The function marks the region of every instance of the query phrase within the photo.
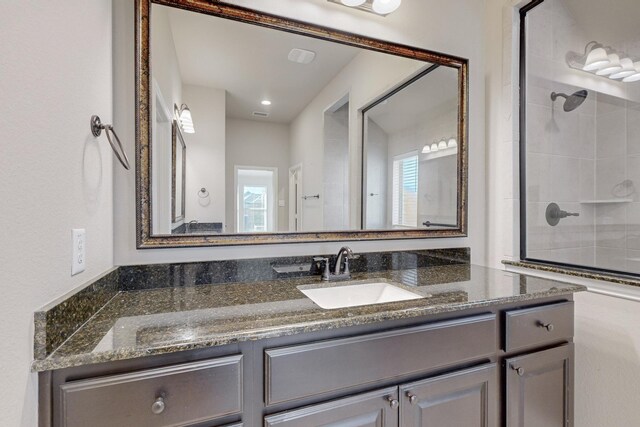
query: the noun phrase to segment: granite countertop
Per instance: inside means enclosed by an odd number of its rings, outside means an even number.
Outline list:
[[[219,284],[126,291],[120,291],[112,298],[72,335],[49,355],[32,363],[33,371],[43,371],[96,363],[134,358],[308,332],[375,323],[388,320],[403,319],[518,301],[524,301],[585,290],[582,286],[464,264],[354,274],[353,280],[382,279],[400,284],[406,289],[425,296],[425,298],[407,301],[330,310],[321,309],[297,288],[303,285],[327,286],[316,277],[310,277],[246,283]]]

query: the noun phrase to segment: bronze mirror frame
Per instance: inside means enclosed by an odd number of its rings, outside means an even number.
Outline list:
[[[136,111],[136,241],[138,249],[192,247],[227,246],[262,244],[308,243],[312,242],[386,240],[461,237],[467,237],[468,147],[468,60],[450,55],[380,40],[266,13],[214,0],[136,0],[135,11],[135,41]],[[434,230],[423,229],[405,230],[354,230],[338,232],[291,232],[195,235],[180,234],[174,235],[152,235],[151,162],[151,116],[150,13],[152,3],[233,20],[241,22],[389,54],[400,56],[458,69],[459,113],[458,133],[459,137],[458,176],[457,228]]]
[[[186,145],[177,120],[175,118],[172,122],[172,170],[171,209],[172,223],[174,224],[180,220],[184,220],[186,211],[186,180]],[[178,170],[177,159],[178,149],[181,149],[181,184],[181,210],[180,215],[176,215],[176,206],[178,201],[176,196],[177,190],[177,168]]]

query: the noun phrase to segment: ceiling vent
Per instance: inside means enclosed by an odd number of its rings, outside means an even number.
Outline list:
[[[309,64],[315,59],[316,53],[312,51],[301,49],[295,48],[290,51],[288,55],[288,59],[292,62],[302,64]]]
[[[256,117],[265,118],[269,117],[269,113],[267,112],[255,111],[251,114]]]

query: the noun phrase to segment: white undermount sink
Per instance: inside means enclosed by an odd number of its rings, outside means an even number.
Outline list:
[[[322,287],[305,289],[305,286],[297,288],[320,307],[326,309],[332,309],[366,305],[418,299],[425,297],[403,289],[386,282],[371,282],[366,283],[347,285],[338,285],[330,287]]]

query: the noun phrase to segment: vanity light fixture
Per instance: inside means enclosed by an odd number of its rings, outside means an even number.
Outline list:
[[[592,41],[586,45],[584,53],[568,52],[566,56],[566,62],[571,68],[583,71],[613,80],[621,81],[627,83],[640,81],[640,62],[635,62],[627,55],[622,54],[610,47],[606,47],[596,41]]]
[[[623,79],[632,75],[636,73],[633,61],[629,58],[623,58],[620,62],[621,66],[620,70],[609,77],[612,79]]]
[[[375,12],[379,14],[384,15],[394,12],[401,4],[401,0],[373,0],[372,8]]]
[[[585,57],[584,65],[582,69],[585,71],[593,71],[597,70],[602,67],[610,64],[610,60],[605,49],[599,43],[595,42],[590,42],[585,48]],[[591,45],[591,49],[587,54],[590,44]]]
[[[397,10],[403,0],[326,0],[330,2],[354,8],[379,15],[385,16]]]
[[[630,82],[635,82],[640,81],[640,61],[639,61],[634,64],[634,67],[636,71],[636,73],[630,76],[623,79],[622,81],[627,83]]]
[[[177,111],[177,115],[179,119],[180,125],[182,129],[185,133],[189,133],[191,134],[195,133],[195,129],[193,123],[191,113],[187,105],[183,103],[180,108],[174,107]]]
[[[609,60],[608,64],[604,65],[596,70],[596,75],[601,76],[608,76],[621,70],[622,68],[620,59],[618,54],[613,53],[608,55]]]

